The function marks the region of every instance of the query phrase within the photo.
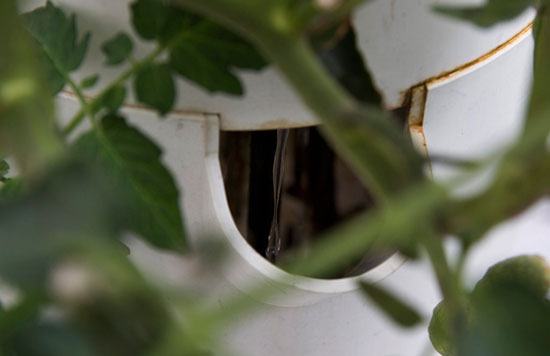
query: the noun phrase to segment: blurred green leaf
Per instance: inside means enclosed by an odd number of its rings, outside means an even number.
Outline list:
[[[44,69],[48,74],[53,93],[56,93],[62,89],[66,81],[65,78],[71,72],[79,68],[83,60],[87,50],[90,37],[89,33],[85,34],[83,38],[79,40],[75,16],[73,15],[69,17],[58,7],[48,0],[45,6],[36,9],[28,13],[21,15],[28,30],[37,41],[41,50],[41,60],[44,66]]]
[[[550,305],[547,300],[533,293],[522,284],[508,281],[501,283],[495,283],[482,293],[476,294],[472,301],[475,314],[473,321],[459,340],[459,355],[470,356],[539,356],[548,355],[550,348]]]
[[[26,31],[22,28],[21,19],[17,16],[15,2],[11,0],[2,0],[0,4],[0,43],[2,43],[2,53],[0,57],[0,152],[13,157],[22,175],[30,176],[41,172],[61,155],[64,149],[55,129],[52,100],[48,92],[46,83],[38,69],[35,52],[31,45]]]
[[[116,85],[107,91],[103,96],[99,103],[102,106],[106,108],[109,112],[116,113],[123,104],[126,96],[126,88],[121,85]]]
[[[0,201],[5,200],[10,200],[15,198],[19,196],[24,190],[24,186],[21,180],[17,178],[10,178],[5,180],[2,186],[0,186]]]
[[[152,40],[156,39],[162,32],[165,27],[169,12],[168,8],[159,1],[155,0],[138,0],[131,4],[132,22],[135,30],[143,39]]]
[[[37,318],[25,324],[12,335],[10,339],[6,340],[4,348],[9,348],[13,355],[22,356],[71,356],[75,355],[84,356],[95,356],[100,354],[87,335],[71,326],[61,322],[48,321],[44,321]]]
[[[91,88],[95,86],[99,80],[99,75],[95,74],[87,77],[82,80],[80,84],[81,88],[86,89],[87,89]]]
[[[496,264],[489,268],[483,277],[476,285],[473,291],[474,294],[479,293],[491,288],[494,284],[501,284],[505,282],[515,283],[523,286],[524,290],[528,290],[534,295],[544,299],[550,290],[550,268],[545,259],[539,256],[531,255],[524,255],[507,259]]]
[[[463,7],[453,6],[441,6],[439,5],[434,7],[435,11],[448,16],[469,20],[479,26],[488,27],[492,26],[500,22],[512,19],[518,16],[529,7],[536,4],[536,0],[488,0],[485,5],[479,6],[467,6]],[[547,0],[543,0],[542,2],[548,1]]]
[[[404,327],[411,327],[415,326],[423,320],[420,315],[416,310],[387,291],[376,285],[364,282],[360,282],[361,291],[375,304],[388,315],[387,316],[400,325]]]
[[[15,305],[10,307],[10,308],[0,312],[0,354],[5,355],[16,355],[18,335],[32,324],[38,321],[40,307],[44,304],[44,299],[41,295],[40,297],[27,297],[20,301]]]
[[[457,353],[453,338],[453,316],[451,312],[451,308],[448,306],[446,301],[442,301],[434,308],[432,318],[431,318],[428,330],[430,340],[435,350],[444,356],[456,356]]]
[[[136,75],[135,82],[135,88],[137,99],[141,102],[158,110],[161,115],[164,115],[171,111],[174,105],[176,93],[175,83],[170,68],[167,64],[152,64],[140,69]]]
[[[186,29],[186,38],[179,42],[173,47],[170,57],[170,65],[176,72],[211,92],[222,92],[235,95],[241,95],[245,92],[240,81],[234,72],[236,68],[259,70],[266,65],[265,61],[252,46],[215,23],[204,20]]]
[[[130,261],[115,249],[100,249],[88,248],[63,264],[59,265],[53,273],[54,285],[50,288],[55,301],[67,307],[69,313],[68,317],[72,327],[82,331],[91,340],[101,355],[147,355],[162,339],[164,334],[174,321],[162,296],[146,282]],[[70,284],[70,276],[76,273],[85,279],[83,287],[76,289]]]
[[[10,167],[8,163],[4,160],[0,160],[0,181],[3,179],[5,179],[5,177],[8,173],[10,169]]]
[[[127,224],[136,232],[145,238],[154,245],[162,248],[179,249],[185,246],[185,238],[181,214],[179,207],[179,195],[173,179],[168,171],[160,161],[161,151],[153,142],[139,131],[126,123],[124,118],[113,115],[107,115],[99,123],[102,134],[98,136],[95,132],[90,132],[80,137],[75,144],[75,148],[90,160],[101,163],[113,178],[117,191],[124,192],[132,203],[128,212],[129,220]]]
[[[48,270],[58,256],[92,238],[98,244],[101,240],[109,241],[120,231],[123,220],[122,216],[126,208],[123,200],[120,196],[97,171],[79,163],[69,163],[61,166],[50,172],[48,176],[15,199],[0,201],[0,245],[0,276],[17,286],[31,290],[41,289],[46,281]]]
[[[29,302],[25,300],[7,311],[4,318],[0,318],[0,344],[2,350],[14,352],[18,355],[56,355],[146,355],[163,339],[164,333],[172,326],[173,320],[162,297],[150,287],[127,258],[120,254],[113,245],[107,246],[99,244],[95,241],[86,241],[80,248],[58,256],[56,262],[49,271],[49,282],[43,298]],[[40,311],[44,305],[54,306],[64,317],[44,317]]]
[[[105,42],[102,46],[102,52],[106,55],[107,59],[107,65],[117,65],[125,61],[131,55],[133,48],[133,43],[130,37],[125,33],[121,32],[111,39]]]
[[[466,315],[462,315],[462,323],[457,324],[457,320],[452,320],[452,306],[445,299],[434,310],[429,327],[430,339],[435,349],[445,356],[468,355],[521,355],[519,351],[531,342],[540,343],[542,339],[537,338],[538,328],[550,328],[550,320],[539,325],[534,324],[530,327],[537,329],[531,336],[525,332],[513,331],[516,326],[511,329],[509,325],[517,324],[518,328],[523,323],[528,324],[531,317],[533,323],[540,323],[533,315],[529,315],[532,311],[530,306],[520,304],[521,299],[525,298],[525,302],[540,304],[534,308],[549,314],[550,310],[543,311],[549,307],[548,302],[545,298],[550,287],[550,273],[546,261],[538,256],[525,255],[507,259],[492,266],[477,284],[471,294],[467,296],[465,303],[459,310],[463,311]],[[526,352],[525,355],[541,355],[545,353],[530,353]],[[514,333],[510,339],[504,339],[508,333]],[[515,310],[511,313],[506,312],[507,308]],[[496,332],[501,328],[510,330]],[[462,329],[457,329],[455,325],[460,325]],[[497,315],[502,312],[509,315]],[[525,313],[518,311],[525,308]],[[476,348],[480,349],[474,352]],[[498,335],[503,332],[502,336]]]

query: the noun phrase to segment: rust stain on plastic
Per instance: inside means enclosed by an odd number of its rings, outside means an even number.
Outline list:
[[[408,116],[407,121],[409,126],[422,126],[424,118],[424,114],[426,105],[428,89],[427,89],[426,85],[422,84],[419,86],[415,87],[410,90],[410,100]]]
[[[512,46],[522,39],[532,30],[535,21],[532,21],[524,28],[519,32],[509,39],[488,52],[477,58],[454,69],[444,72],[440,74],[429,78],[419,84],[432,85],[437,82],[446,81],[453,78],[470,69],[486,61],[499,54],[504,50]]]
[[[428,91],[426,85],[423,84],[410,90],[410,102],[409,111],[407,119],[407,122],[409,133],[413,146],[425,156],[427,160],[429,170],[431,175],[432,170],[427,143],[423,127],[424,115]]]
[[[413,125],[409,127],[409,133],[413,144],[416,149],[422,153],[426,157],[426,161],[430,175],[433,175],[432,166],[428,148],[424,131],[423,127],[420,125]]]
[[[413,89],[423,85],[428,87],[440,82],[444,82],[461,75],[465,72],[479,65],[497,55],[504,50],[512,46],[522,39],[532,30],[535,21],[532,21],[520,31],[506,41],[479,57],[471,61],[461,65],[453,69],[445,71],[437,75],[430,77],[419,82],[400,94],[402,98],[402,107],[406,103]]]
[[[413,86],[405,92],[402,93],[403,99],[403,104],[409,102],[409,110],[407,118],[409,133],[414,146],[426,156],[429,170],[432,175],[432,168],[426,138],[423,127],[427,98],[430,87],[436,84],[447,81],[459,76],[481,64],[501,54],[501,52],[512,46],[522,39],[532,30],[534,22],[531,22],[519,32],[505,42],[479,57],[454,69],[446,71],[438,75],[429,78]]]

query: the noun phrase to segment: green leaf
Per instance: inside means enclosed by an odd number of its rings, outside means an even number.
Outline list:
[[[156,109],[157,109],[161,115],[164,115],[170,111],[174,105],[176,92],[174,80],[170,68],[167,64],[152,64],[141,69],[137,74],[135,80],[135,89],[137,100]]]
[[[393,320],[400,325],[406,327],[412,327],[418,324],[422,319],[417,311],[385,290],[378,286],[364,282],[360,282],[360,286],[363,293],[373,302],[379,307]]]
[[[8,163],[4,160],[0,160],[0,179],[5,178],[5,177],[8,173],[10,169],[10,167]]]
[[[89,159],[100,162],[113,179],[118,190],[125,193],[133,203],[131,208],[128,212],[129,218],[127,223],[131,229],[145,238],[152,244],[162,248],[179,249],[185,246],[185,238],[179,203],[179,195],[173,179],[168,171],[160,161],[161,151],[153,142],[136,129],[128,125],[123,118],[113,115],[108,115],[100,121],[101,136],[91,132],[80,137],[75,144],[77,150],[85,155]]]
[[[80,85],[82,89],[87,89],[91,88],[95,86],[99,80],[99,75],[95,74],[87,77],[82,80]]]
[[[100,104],[104,107],[109,111],[113,113],[117,112],[119,108],[123,105],[126,95],[126,88],[121,85],[116,85],[107,91],[100,102]]]
[[[107,65],[117,65],[125,61],[129,57],[132,52],[133,48],[133,43],[130,37],[126,34],[121,32],[111,39],[105,42],[102,46],[102,51],[107,56]]]
[[[131,5],[132,21],[135,30],[143,39],[150,40],[156,39],[162,32],[165,26],[169,13],[169,9],[159,1],[155,0],[138,0]]]
[[[549,301],[535,294],[523,284],[506,281],[500,284],[496,283],[491,285],[484,293],[476,294],[473,300],[474,314],[470,324],[459,338],[458,349],[458,355],[479,356],[500,356],[504,355],[515,356],[546,356],[550,347],[550,306]]]
[[[90,34],[86,33],[82,39],[79,39],[76,23],[75,16],[67,17],[63,11],[48,1],[44,7],[37,8],[31,12],[22,15],[26,27],[38,43],[41,50],[41,60],[49,77],[53,92],[55,93],[62,89],[65,83],[64,77],[73,71],[79,68],[85,56],[90,38]]]
[[[242,95],[244,91],[240,81],[234,71],[238,68],[245,69],[260,70],[267,64],[252,46],[235,35],[216,24],[203,19],[201,22],[187,29],[185,39],[177,43],[173,48],[170,54],[170,65],[176,72],[211,92],[222,92],[235,95]]]
[[[24,190],[24,186],[21,180],[17,178],[9,178],[11,179],[6,179],[0,187],[0,201],[12,200],[16,198],[21,195]]]
[[[486,27],[492,26],[500,22],[512,19],[518,16],[529,7],[535,5],[536,0],[488,0],[486,4],[482,6],[467,6],[463,7],[449,6],[434,6],[435,11],[448,16],[469,20],[479,26]],[[547,2],[547,0],[543,0],[543,2]]]
[[[211,92],[222,92],[235,95],[242,95],[244,90],[235,72],[236,69],[243,69],[260,70],[266,66],[266,62],[258,52],[247,42],[218,24],[177,8],[164,5],[160,1],[150,0],[138,0],[132,6],[132,21],[136,30],[140,36],[146,39],[156,39],[170,50],[170,65],[178,73],[184,77]]]
[[[432,317],[428,328],[430,340],[435,350],[437,350],[442,356],[456,356],[456,348],[453,341],[453,316],[449,307],[446,301],[442,301],[434,308]]]
[[[507,259],[492,266],[477,284],[471,294],[464,301],[464,305],[460,309],[464,314],[460,320],[467,341],[461,340],[461,336],[457,335],[456,322],[453,318],[451,306],[445,299],[434,310],[429,327],[430,339],[435,349],[445,356],[458,356],[457,344],[465,348],[479,348],[485,350],[478,355],[515,355],[515,353],[498,353],[509,348],[516,348],[518,345],[511,345],[499,350],[499,344],[505,345],[507,341],[499,341],[497,335],[484,331],[473,331],[482,328],[489,328],[494,329],[500,326],[486,324],[490,320],[482,320],[489,315],[485,313],[503,308],[502,312],[508,308],[517,309],[523,306],[514,306],[515,302],[505,307],[507,297],[516,298],[521,294],[521,298],[533,299],[536,305],[540,303],[547,304],[545,298],[550,287],[550,272],[546,261],[538,256],[526,255]],[[523,315],[504,312],[506,314],[510,314],[511,318],[503,323],[515,323],[514,318],[520,323]],[[490,317],[492,323],[499,323],[501,316],[496,315]],[[481,340],[473,341],[480,332],[485,335]],[[473,351],[469,351],[463,355],[474,355]],[[504,305],[498,305],[501,301]]]
[[[501,284],[508,281],[519,284],[534,295],[544,299],[550,289],[550,268],[547,262],[543,257],[535,255],[524,255],[507,259],[492,266],[474,288],[473,293],[480,293],[489,288],[495,284]]]

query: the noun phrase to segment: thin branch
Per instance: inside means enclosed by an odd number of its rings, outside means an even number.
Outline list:
[[[159,47],[142,59],[133,65],[127,70],[125,71],[105,88],[93,99],[89,102],[87,107],[83,105],[80,109],[62,131],[63,136],[67,136],[83,121],[87,114],[88,107],[91,108],[97,107],[107,93],[114,88],[126,82],[129,78],[133,76],[138,69],[156,60],[160,54],[164,51],[165,47]],[[78,93],[75,89],[75,92],[78,97]]]

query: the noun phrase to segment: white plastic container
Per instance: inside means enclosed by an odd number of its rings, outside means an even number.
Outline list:
[[[223,307],[225,299],[242,293],[250,284],[261,283],[280,286],[283,291],[275,300],[250,301],[262,305],[261,309],[228,329],[223,338],[228,348],[243,356],[418,355],[429,346],[426,326],[432,309],[440,299],[434,276],[426,262],[411,263],[396,255],[362,276],[337,280],[320,280],[290,275],[269,263],[248,245],[235,226],[227,203],[218,157],[220,130],[251,130],[314,125],[315,119],[294,96],[282,79],[271,68],[260,73],[243,73],[247,96],[237,99],[220,95],[212,96],[183,80],[178,82],[179,95],[176,110],[164,120],[155,120],[155,113],[138,105],[130,98],[124,111],[128,118],[158,142],[164,151],[163,159],[172,172],[183,195],[181,205],[189,232],[194,240],[213,235],[227,243],[229,258],[224,273],[210,275],[192,258],[185,259],[153,250],[137,240],[132,240],[132,257],[144,270],[171,283],[195,287]],[[406,93],[413,89],[413,105],[409,119],[412,134],[419,146],[428,152],[468,158],[481,157],[509,143],[521,126],[531,76],[532,42],[528,31],[534,13],[530,10],[515,20],[485,30],[434,15],[429,6],[442,3],[436,0],[373,0],[359,10],[355,17],[359,42],[389,109],[401,106]],[[541,215],[550,208],[548,204],[541,203],[530,213],[495,230],[490,238],[477,249],[472,257],[468,276],[473,280],[479,278],[488,266],[506,257],[526,252],[536,252],[550,257],[550,243],[541,238],[550,228]],[[54,2],[79,15],[79,28],[94,32],[91,53],[77,76],[81,77],[100,72],[103,85],[121,69],[105,69],[98,46],[120,30],[130,32],[127,7],[129,0],[63,0]],[[359,278],[379,282],[403,297],[423,312],[427,322],[413,330],[401,330],[361,296],[355,283]],[[79,108],[72,93],[64,92],[58,99],[62,119],[68,119]],[[152,48],[149,43],[140,43],[136,48],[137,58]],[[441,180],[448,175],[444,168],[435,166],[434,177]],[[445,3],[464,4],[459,0]]]

